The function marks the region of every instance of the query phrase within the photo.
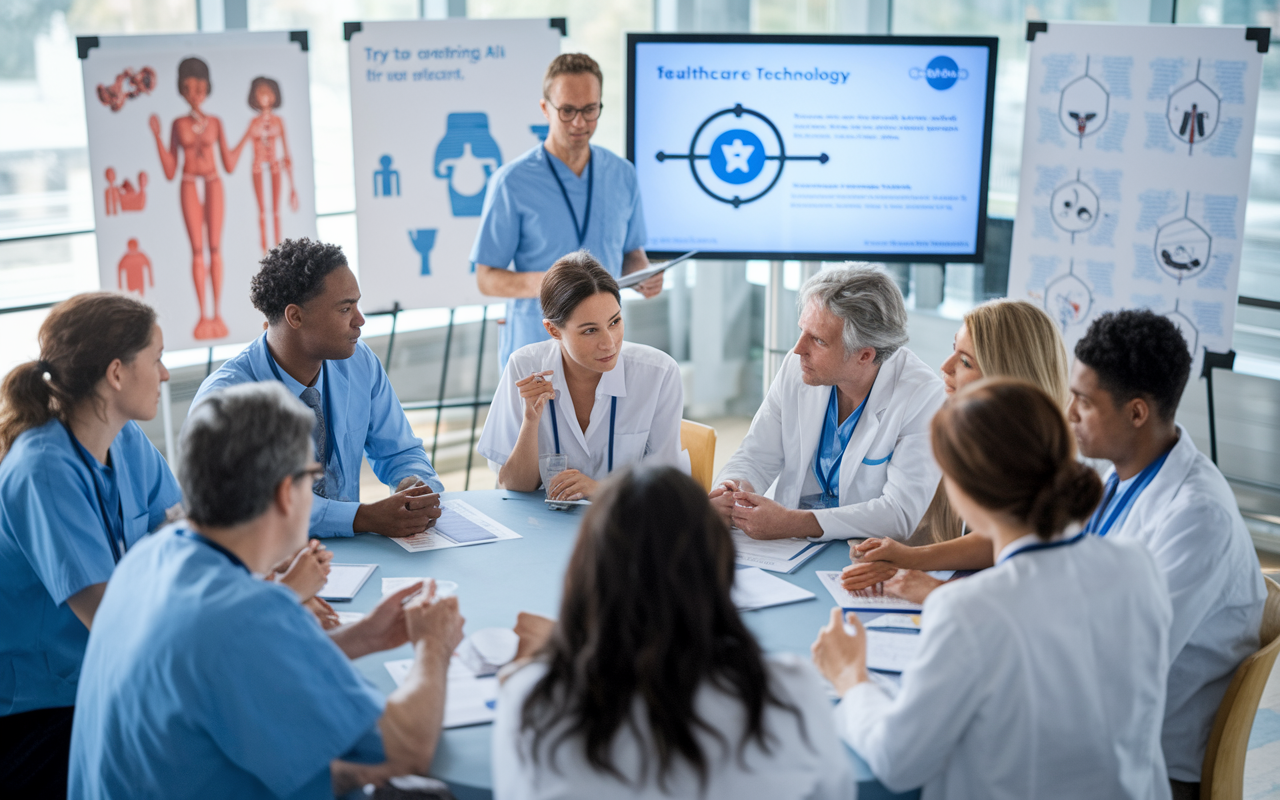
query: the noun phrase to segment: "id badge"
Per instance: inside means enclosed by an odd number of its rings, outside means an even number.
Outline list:
[[[801,497],[799,501],[799,510],[819,510],[839,507],[839,497],[822,492]]]

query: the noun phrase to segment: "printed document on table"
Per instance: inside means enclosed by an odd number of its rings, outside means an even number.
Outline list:
[[[813,542],[806,539],[797,539],[755,540],[733,527],[731,534],[735,548],[735,559],[737,564],[750,567],[756,567],[775,572],[790,573],[823,549],[829,542]]]
[[[331,564],[327,582],[316,595],[322,599],[330,601],[349,601],[353,599],[367,580],[377,568],[376,564],[336,564]]]
[[[893,612],[909,614],[916,614],[922,612],[922,606],[900,598],[883,595],[854,595],[843,588],[840,581],[841,572],[819,570],[815,572],[823,585],[840,607],[847,611],[886,612]]]
[[[453,728],[488,723],[494,721],[498,688],[497,677],[477,678],[455,653],[451,660],[448,672],[443,728]],[[398,687],[405,681],[412,666],[413,659],[386,661],[385,667]]]
[[[433,527],[426,532],[409,537],[392,539],[408,552],[418,552],[479,544],[489,542],[522,538],[519,534],[484,514],[463,500],[451,499],[441,502],[442,514]]]
[[[731,594],[735,606],[741,611],[753,610],[808,600],[816,597],[813,593],[782,579],[769,574],[756,567],[737,568]]]
[[[919,647],[921,636],[917,633],[896,632],[877,629],[867,629],[867,669],[881,672],[901,673],[914,657]]]

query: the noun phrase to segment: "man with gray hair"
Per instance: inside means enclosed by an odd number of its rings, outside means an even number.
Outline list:
[[[315,477],[324,471],[312,456],[313,413],[278,381],[244,384],[212,392],[190,415],[182,434],[178,472],[189,520],[151,535],[127,552],[108,584],[89,638],[73,721],[69,796],[103,798],[326,797],[429,768],[441,730],[448,659],[462,638],[462,621],[455,597],[434,602],[434,584],[417,600],[404,604],[421,583],[385,598],[365,619],[326,635],[290,589],[259,577],[306,542]],[[415,655],[411,674],[401,688],[385,699],[355,671],[350,659],[413,642]]]
[[[886,273],[867,267],[823,271],[806,282],[799,295],[801,336],[781,367],[739,450],[723,468],[711,493],[712,502],[728,522],[756,540],[806,537],[825,541],[858,537],[887,537],[905,541],[915,529],[935,492],[941,475],[930,450],[929,423],[944,399],[944,385],[937,375],[905,346],[907,317],[901,293]],[[771,499],[762,494],[776,483]]]

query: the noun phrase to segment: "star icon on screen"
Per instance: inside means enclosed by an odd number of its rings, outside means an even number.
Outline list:
[[[749,144],[745,144],[739,139],[734,139],[731,144],[725,144],[721,146],[725,159],[725,173],[740,170],[745,173],[750,172],[748,159],[754,151],[755,147]]]

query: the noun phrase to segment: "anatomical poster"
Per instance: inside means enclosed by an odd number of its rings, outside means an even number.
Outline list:
[[[1019,200],[1012,247],[1008,296],[1041,304],[1059,326],[1070,350],[1100,313],[1125,308],[1148,308],[1169,317],[1179,327],[1198,365],[1204,351],[1227,352],[1231,347],[1258,95],[1268,30],[1229,26],[1069,24],[1029,23],[1029,72]]]
[[[526,20],[476,20],[464,19],[347,23],[362,307],[368,312],[390,310],[397,301],[401,308],[453,307],[484,302],[477,288],[470,256],[490,178],[501,166],[543,142],[548,125],[539,108],[545,69],[560,52],[561,30],[545,18]]]
[[[249,284],[267,250],[286,238],[316,237],[307,44],[306,32],[230,32],[209,34],[83,37],[78,40],[83,73],[101,288],[131,293],[157,308],[167,350],[249,341],[262,331],[263,317],[249,303]]]

